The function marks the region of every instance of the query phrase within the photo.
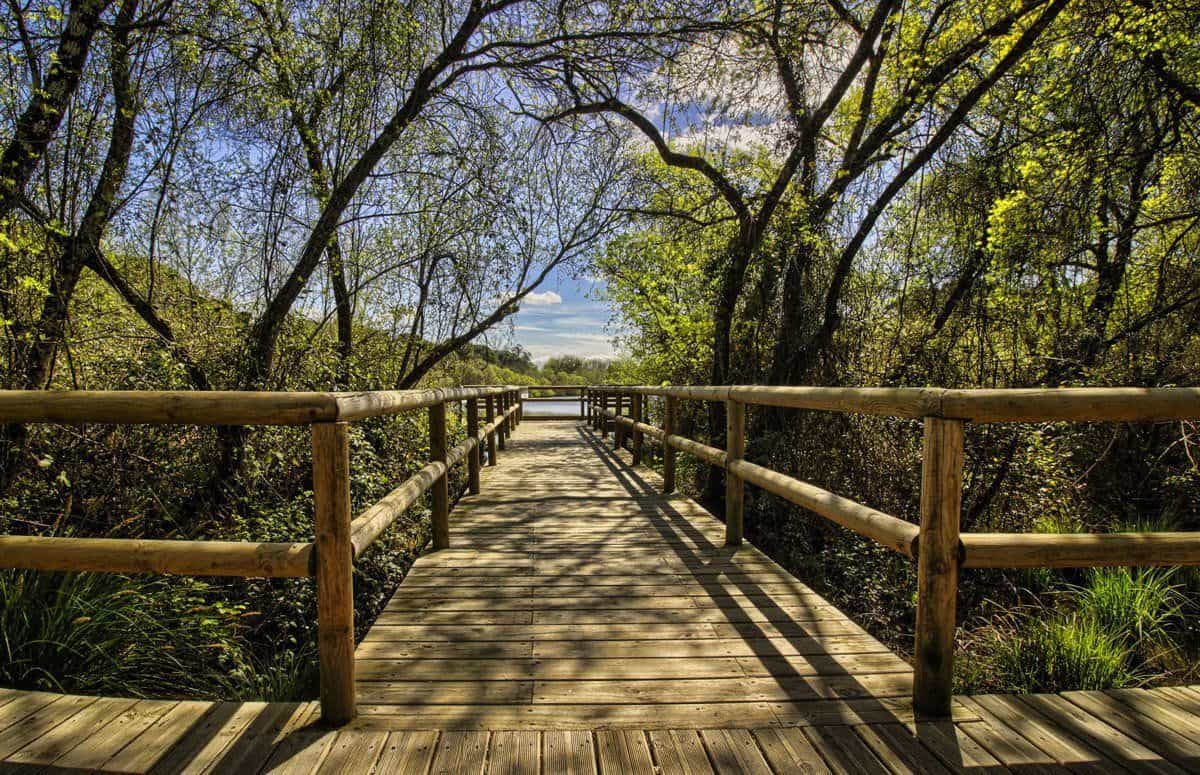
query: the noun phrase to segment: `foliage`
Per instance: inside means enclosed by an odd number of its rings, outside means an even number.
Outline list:
[[[208,677],[234,665],[243,646],[240,621],[246,609],[243,604],[213,601],[205,584],[193,581],[135,578],[96,574],[58,574],[5,570],[0,573],[0,683],[22,688],[136,696],[220,696]]]
[[[1167,646],[1169,642],[1168,626],[1180,616],[1182,601],[1178,588],[1170,583],[1172,570],[1113,568],[1099,568],[1089,570],[1087,584],[1078,592],[1078,604],[1080,616],[1096,623],[1100,628],[1118,638],[1129,648],[1145,652],[1153,649],[1156,644]]]
[[[987,669],[1002,691],[1030,693],[1121,688],[1135,683],[1139,677],[1130,668],[1130,648],[1097,622],[1088,618],[1046,618],[1034,616],[1022,620],[1011,629],[998,631],[993,642],[981,648],[991,651]]]

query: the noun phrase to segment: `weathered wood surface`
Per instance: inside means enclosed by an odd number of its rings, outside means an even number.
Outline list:
[[[721,723],[719,717],[700,728],[681,727],[570,729],[395,729],[378,717],[363,717],[336,731],[320,725],[317,703],[245,703],[99,698],[0,689],[0,772],[241,773],[507,773],[514,775],[673,773],[1038,773],[1195,772],[1200,765],[1200,693],[1194,687],[1013,697],[991,695],[960,699],[960,721],[935,723],[916,721],[901,710],[822,716],[797,723],[745,728]]]
[[[501,466],[484,471],[482,495],[464,500],[451,514],[452,549],[423,556],[356,652],[358,700],[363,715],[337,730],[320,726],[318,703],[249,703],[97,698],[0,689],[0,772],[151,772],[644,773],[711,773],[1185,772],[1200,770],[1200,690],[1180,687],[1017,697],[956,697],[953,722],[918,722],[910,711],[910,668],[823,599],[746,543],[733,552],[721,546],[724,527],[688,498],[661,495],[658,477],[605,448],[584,423],[521,425]]]
[[[1200,416],[1200,388],[1056,388],[978,389],[778,386],[737,385],[733,386],[645,386],[597,387],[599,392],[615,391],[705,401],[732,400],[754,405],[777,406],[811,410],[862,413],[884,416],[912,418],[936,417],[980,422],[1056,422],[1060,421],[1153,422],[1195,419]]]
[[[748,728],[778,723],[778,711],[824,718],[852,712],[852,700],[901,702],[912,692],[909,666],[751,545],[726,549],[723,525],[687,497],[662,495],[662,482],[651,470],[627,466],[628,453],[608,450],[584,422],[526,424],[513,436],[503,465],[483,472],[480,495],[463,498],[450,516],[451,548],[421,557],[357,650],[359,712],[399,725],[431,728],[462,725],[484,728],[696,727],[714,723]]]

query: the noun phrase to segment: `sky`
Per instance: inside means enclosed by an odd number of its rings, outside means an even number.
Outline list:
[[[576,276],[570,270],[560,268],[553,271],[540,287],[526,297],[513,321],[512,340],[530,353],[535,363],[541,365],[551,356],[574,355],[586,358],[613,358],[616,353],[613,343],[616,328],[610,324],[611,312],[607,304],[598,298],[604,283],[593,276]]]

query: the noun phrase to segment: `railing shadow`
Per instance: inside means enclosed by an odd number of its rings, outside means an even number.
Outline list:
[[[902,725],[913,722],[910,714],[898,712],[906,703],[899,696],[881,697],[841,663],[840,654],[826,648],[839,637],[821,633],[820,618],[801,621],[777,602],[769,591],[736,569],[735,557],[755,554],[744,548],[727,547],[711,539],[660,493],[661,483],[646,478],[586,425],[579,425],[576,431],[631,496],[656,500],[650,522],[664,539],[688,539],[663,541],[662,549],[679,562],[679,575],[706,592],[712,609],[728,615],[725,628],[741,639],[761,669],[755,677],[772,679],[788,698],[783,701],[769,701],[782,723],[805,717],[804,705],[829,700],[848,701],[852,713],[864,721]],[[949,740],[956,740],[953,723],[924,722],[916,726],[915,741],[928,737],[955,767],[967,767],[966,760],[946,745]],[[817,672],[808,676],[794,663],[803,659]],[[764,621],[755,621],[753,617],[731,615],[735,612],[757,612]],[[708,583],[704,575],[696,572],[706,569],[720,570]],[[809,603],[788,607],[818,614]],[[744,600],[725,594],[732,589],[743,594]],[[778,646],[787,642],[794,654]],[[861,637],[870,637],[864,630]]]
[[[759,622],[731,616],[725,624],[750,646],[761,668],[791,697],[779,715],[782,723],[803,718],[803,705],[827,699],[846,700],[870,726],[876,756],[885,751],[918,772],[1111,772],[1121,770],[1161,772],[1200,771],[1200,757],[1178,740],[1164,739],[1169,730],[1154,731],[1154,722],[1136,726],[1137,738],[1155,743],[1152,750],[1110,727],[1094,728],[1059,717],[1040,716],[1034,708],[1027,708],[1029,716],[1006,720],[1011,728],[995,720],[967,715],[960,721],[914,718],[907,696],[879,696],[838,660],[836,652],[808,648],[836,643],[839,636],[821,634],[819,626],[799,620],[773,598],[771,593],[745,575],[719,567],[748,551],[723,546],[710,538],[658,491],[662,482],[644,476],[623,457],[628,453],[611,448],[587,425],[579,425],[577,431],[629,494],[639,498],[657,498],[651,522],[665,539],[685,537],[688,541],[666,540],[662,549],[682,564],[678,574],[706,592],[716,610],[732,612],[752,608],[767,621]],[[788,643],[800,658],[824,657],[818,674],[843,679],[827,697],[796,690],[809,684],[804,673],[793,667],[794,656],[785,654],[775,643]],[[1021,737],[1029,730],[1022,719],[1036,717],[1054,733],[1070,743],[1070,760],[1059,762]],[[1002,765],[989,751],[989,746],[1010,755],[1010,764]],[[694,571],[705,568],[721,570],[708,582]],[[721,594],[733,588],[745,595],[744,601]],[[972,733],[988,742],[987,747],[972,737]],[[1155,751],[1168,752],[1165,759]]]

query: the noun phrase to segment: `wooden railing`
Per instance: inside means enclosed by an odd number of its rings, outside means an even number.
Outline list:
[[[604,437],[613,424],[619,446],[626,431],[631,434],[633,463],[641,461],[644,436],[662,444],[664,489],[669,492],[675,488],[675,452],[685,452],[726,471],[726,545],[737,546],[743,538],[743,487],[747,481],[918,561],[918,604],[915,641],[914,708],[923,714],[945,716],[951,709],[957,585],[960,568],[1167,566],[1200,564],[1200,533],[1022,534],[998,533],[960,533],[964,423],[1049,422],[1155,422],[1200,419],[1200,388],[1089,388],[978,390],[732,386],[713,387],[593,386],[588,392],[591,420]],[[744,459],[746,405],[857,413],[924,420],[924,433],[919,526]],[[727,405],[726,449],[721,449],[678,435],[678,400],[719,401]],[[663,397],[663,427],[643,423],[647,397]]]
[[[245,577],[316,577],[317,588],[320,691],[323,720],[336,725],[355,717],[353,562],[406,510],[428,491],[432,501],[432,547],[438,549],[449,546],[449,511],[448,470],[466,459],[469,493],[480,492],[481,445],[487,444],[489,466],[520,419],[521,391],[513,385],[475,388],[349,393],[0,391],[0,423],[70,423],[222,425],[311,425],[315,541],[287,543],[83,538],[0,535],[0,568]],[[356,517],[351,514],[348,427],[350,421],[420,409],[428,409],[431,462],[378,502]],[[448,449],[446,405],[466,403],[466,440]]]
[[[585,419],[587,415],[585,395],[588,389],[588,385],[533,385],[524,387],[522,397],[524,402],[535,406],[540,402],[562,402],[564,398],[568,398],[574,396],[578,397],[579,407],[578,419]],[[558,416],[548,416],[543,415],[542,419],[563,419]],[[534,419],[536,415],[531,412],[530,419]]]

